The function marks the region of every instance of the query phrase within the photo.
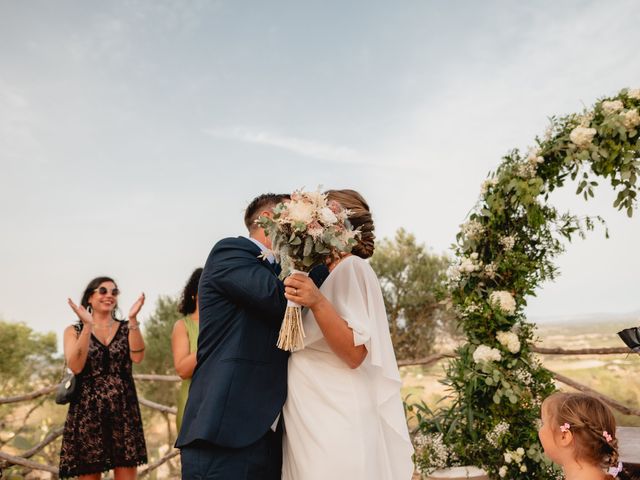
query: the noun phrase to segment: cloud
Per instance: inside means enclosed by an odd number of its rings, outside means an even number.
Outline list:
[[[41,162],[43,158],[43,152],[34,130],[37,117],[26,95],[16,87],[7,83],[0,79],[0,158],[5,166],[9,163],[15,165],[27,163]]]
[[[579,9],[568,12],[524,6],[497,12],[496,24],[506,26],[501,37],[490,30],[473,31],[474,44],[463,50],[452,52],[451,57],[465,59],[442,66],[441,75],[448,77],[444,87],[437,90],[437,96],[424,94],[416,102],[416,107],[388,130],[377,150],[381,158],[395,158],[400,164],[415,165],[427,163],[456,165],[451,170],[464,169],[480,183],[486,172],[499,164],[501,156],[514,147],[525,148],[533,143],[536,134],[543,134],[549,115],[571,113],[593,103],[599,95],[614,94],[623,87],[636,87],[640,76],[640,63],[633,61],[633,46],[640,41],[640,34],[634,21],[640,11],[637,3],[627,1],[615,8],[599,2],[586,3]],[[616,35],[608,34],[614,24]]]
[[[254,131],[241,127],[235,127],[231,128],[213,128],[205,129],[205,133],[214,137],[235,140],[243,142],[268,146],[283,149],[302,156],[328,161],[343,163],[364,163],[367,161],[354,149],[346,146],[334,145],[307,139],[303,139],[289,136],[276,134],[264,131]]]

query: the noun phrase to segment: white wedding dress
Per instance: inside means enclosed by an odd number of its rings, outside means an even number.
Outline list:
[[[386,313],[378,279],[367,262],[357,256],[349,256],[337,265],[320,289],[353,331],[355,345],[365,344],[368,353],[363,363],[356,369],[352,369],[332,352],[309,309],[304,316],[305,348],[290,355],[288,370],[288,397],[283,410],[285,435],[283,442],[283,480],[410,480],[414,470],[412,459],[413,450],[410,440],[400,394],[401,381],[391,341]]]

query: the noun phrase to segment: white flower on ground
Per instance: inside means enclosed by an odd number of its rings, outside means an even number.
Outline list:
[[[464,314],[468,315],[471,314],[479,312],[481,309],[481,307],[479,305],[475,304],[469,304],[464,310]]]
[[[500,477],[503,478],[507,475],[507,471],[508,471],[507,467],[503,465],[503,466],[500,467],[499,472],[498,472]]]
[[[511,315],[511,314],[515,313],[516,307],[516,303],[514,298],[509,291],[495,291],[491,293],[489,298],[490,304],[499,308],[503,313]]]
[[[448,449],[444,442],[443,435],[442,433],[424,435],[421,433],[414,437],[414,443],[421,456],[426,456],[428,459],[429,467],[425,473],[430,473],[430,471],[446,467],[450,454]],[[419,463],[419,467],[424,466]]]
[[[533,381],[532,373],[523,368],[520,369],[514,372],[515,377],[521,382],[525,385],[530,385]]]
[[[525,453],[524,448],[520,447],[514,451],[507,450],[503,455],[505,460],[505,463],[509,464],[513,462],[518,464],[522,463],[522,461]]]
[[[498,447],[498,443],[501,437],[509,431],[509,423],[502,421],[495,426],[492,430],[485,435],[486,438],[490,445],[494,447]]]
[[[612,101],[603,101],[601,105],[604,112],[604,113],[608,115],[619,112],[624,108],[623,102],[619,100],[616,100]]]
[[[576,146],[580,148],[584,148],[590,145],[597,132],[595,128],[587,128],[580,126],[578,126],[571,131],[570,135],[570,139]]]
[[[633,99],[640,100],[640,88],[638,89],[629,89],[627,93],[628,97]]]
[[[500,344],[507,348],[511,353],[516,353],[520,351],[521,346],[520,341],[518,337],[514,332],[508,331],[501,331],[496,333],[496,338]]]
[[[500,361],[502,358],[500,351],[494,348],[489,347],[485,345],[479,345],[476,349],[473,354],[473,359],[475,363],[478,363],[494,361]]]
[[[631,130],[640,125],[640,115],[637,109],[627,110],[623,116],[622,122],[625,127],[629,130]]]
[[[509,251],[512,250],[515,244],[515,237],[511,236],[505,236],[507,237],[502,237],[500,240],[500,244],[504,247],[505,251]]]

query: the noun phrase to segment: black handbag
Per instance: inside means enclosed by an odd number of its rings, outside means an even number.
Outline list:
[[[77,391],[78,387],[78,380],[75,374],[69,369],[65,367],[65,372],[63,376],[62,380],[58,386],[56,392],[55,403],[62,405],[69,403],[74,397]]]
[[[640,353],[640,327],[631,327],[618,332],[618,335],[627,346],[636,353]]]

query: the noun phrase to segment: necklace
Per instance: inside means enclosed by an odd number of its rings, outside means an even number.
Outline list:
[[[106,345],[109,345],[110,341],[112,337],[111,337],[113,326],[116,322],[112,319],[108,327],[108,333],[103,343]],[[99,326],[101,327],[96,326],[96,329],[103,329],[107,328],[106,325],[104,326]]]
[[[94,328],[102,330],[109,328],[110,329],[114,322],[114,321],[115,320],[111,319],[108,324],[102,325],[95,325],[95,327]]]

